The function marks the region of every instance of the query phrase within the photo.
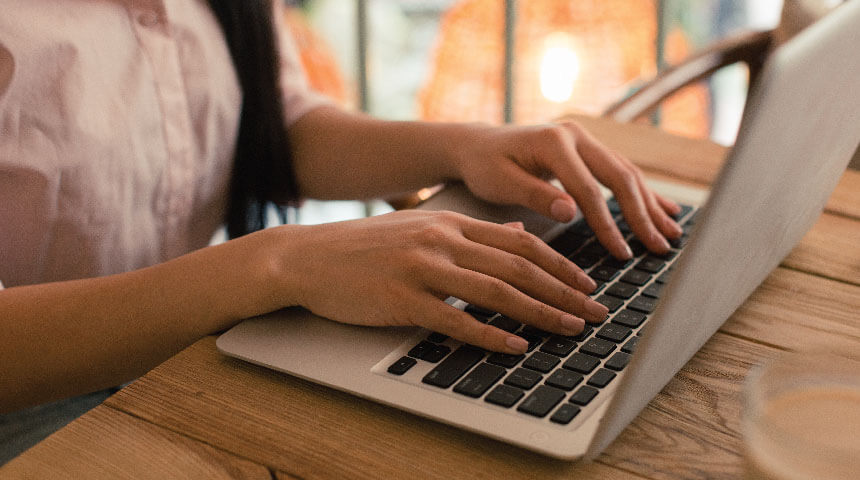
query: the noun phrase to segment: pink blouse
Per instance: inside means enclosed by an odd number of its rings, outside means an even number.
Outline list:
[[[0,281],[11,286],[107,275],[146,267],[206,246],[224,219],[233,152],[237,134],[241,95],[225,41],[216,19],[203,0],[102,0],[96,1],[4,0],[0,24]],[[288,125],[326,100],[308,90],[292,41],[279,24],[282,67],[282,88]]]

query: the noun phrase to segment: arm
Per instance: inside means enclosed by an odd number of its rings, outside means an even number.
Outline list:
[[[140,375],[204,335],[225,329],[242,319],[297,304],[331,320],[364,325],[419,325],[490,350],[516,354],[525,353],[528,344],[522,338],[478,321],[443,301],[452,295],[548,331],[566,335],[578,335],[586,321],[602,322],[608,310],[585,295],[596,287],[593,281],[571,262],[522,229],[479,221],[455,213],[406,211],[372,218],[314,226],[291,225],[268,229],[149,268],[107,277],[12,288],[0,292],[0,412],[115,385]]]
[[[670,248],[666,238],[680,237],[681,229],[668,215],[679,212],[679,207],[648,189],[640,171],[626,159],[606,148],[575,123],[568,122],[556,125],[495,127],[487,125],[381,121],[364,115],[347,113],[334,107],[320,107],[302,116],[289,130],[295,172],[302,196],[327,199],[369,198],[410,191],[451,180],[463,181],[477,196],[495,203],[523,205],[558,221],[565,222],[572,219],[576,208],[580,208],[601,242],[618,258],[630,258],[630,251],[606,206],[598,188],[600,182],[613,191],[634,233],[652,252],[665,253]],[[555,188],[546,181],[547,177],[558,177],[565,191]]]
[[[204,249],[162,264],[137,271],[99,278],[10,288],[0,291],[0,412],[112,386],[137,377],[204,335],[224,329],[243,318],[276,308],[272,293],[264,290],[271,282],[272,269],[268,268],[264,236],[257,234],[217,246]],[[283,297],[279,302],[294,303]]]

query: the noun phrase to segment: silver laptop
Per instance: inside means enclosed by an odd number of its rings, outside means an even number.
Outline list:
[[[496,222],[522,220],[527,228],[582,265],[604,284],[594,297],[614,310],[606,322],[577,337],[556,337],[452,298],[448,300],[481,320],[518,333],[530,341],[530,352],[521,357],[492,354],[423,329],[356,327],[329,321],[301,309],[289,309],[245,321],[222,335],[216,344],[223,353],[558,458],[571,459],[597,456],[667,383],[782,260],[816,220],[860,141],[860,52],[860,0],[845,4],[773,54],[749,99],[738,139],[710,193],[669,184],[653,184],[658,191],[689,207],[680,220],[689,239],[669,256],[659,258],[642,251],[629,265],[612,259],[593,239],[581,218],[563,226],[524,209],[495,207],[473,199],[463,188],[451,187],[429,200],[420,208],[453,210]]]

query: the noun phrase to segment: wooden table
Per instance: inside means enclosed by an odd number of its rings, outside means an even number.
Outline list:
[[[817,224],[783,262],[700,351],[593,464],[561,462],[301,380],[221,356],[215,350],[214,337],[202,339],[113,396],[109,400],[0,469],[1,478],[477,478],[606,478],[635,479],[736,477],[741,469],[740,409],[742,384],[750,367],[784,350],[802,349],[814,344],[860,347],[860,173],[847,171]],[[726,150],[709,142],[674,137],[646,126],[616,124],[605,120],[580,118],[598,137],[636,162],[653,178],[673,177],[694,185],[707,185],[715,176]]]

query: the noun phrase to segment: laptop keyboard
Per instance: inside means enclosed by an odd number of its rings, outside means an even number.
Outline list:
[[[463,309],[477,320],[523,337],[529,345],[526,355],[515,355],[484,351],[477,347],[452,340],[441,334],[432,332],[413,346],[408,353],[387,366],[387,374],[401,376],[422,362],[435,365],[421,379],[422,384],[476,399],[537,418],[549,417],[551,422],[567,426],[587,406],[596,404],[595,399],[626,367],[637,344],[641,330],[654,310],[678,254],[684,246],[695,220],[694,208],[683,204],[681,213],[676,216],[684,231],[683,237],[672,243],[673,248],[665,257],[652,254],[633,236],[614,199],[609,199],[608,206],[635,256],[627,261],[615,259],[597,241],[594,233],[583,219],[575,222],[549,243],[552,248],[566,256],[588,273],[599,286],[590,296],[609,309],[608,320],[599,325],[588,324],[578,336],[563,336],[540,330],[476,305],[468,305]]]

